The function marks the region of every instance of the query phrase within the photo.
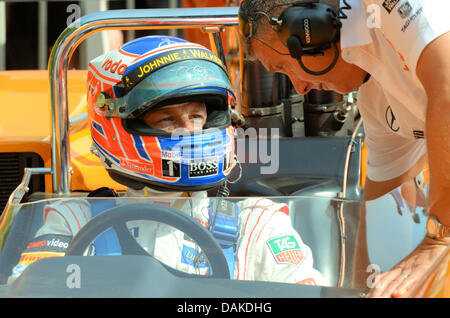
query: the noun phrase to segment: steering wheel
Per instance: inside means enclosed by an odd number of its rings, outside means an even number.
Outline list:
[[[134,204],[120,205],[107,210],[99,214],[93,218],[76,234],[66,252],[66,256],[73,255],[81,256],[89,245],[102,233],[112,227],[116,232],[123,255],[144,255],[153,257],[139,245],[130,233],[125,223],[134,220],[148,220],[163,223],[171,226],[183,232],[195,241],[205,254],[211,267],[213,274],[208,277],[230,279],[230,275],[228,265],[222,249],[211,233],[198,222],[176,209],[172,207],[159,204],[139,203]]]

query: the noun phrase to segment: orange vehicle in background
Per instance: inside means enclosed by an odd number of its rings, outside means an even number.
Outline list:
[[[213,0],[209,1],[195,0],[182,0],[181,3],[183,8],[188,8],[211,7],[219,7],[232,6],[237,5],[236,2],[238,1],[228,0]],[[209,36],[204,32],[200,30],[192,29],[185,29],[184,32],[185,38],[190,41],[200,44],[211,49],[210,40]],[[228,42],[224,40],[224,47],[225,53],[228,53]],[[224,32],[223,37],[227,37],[228,36],[227,32]]]
[[[3,119],[0,125],[0,153],[36,153],[46,168],[51,166],[51,146],[50,142],[51,128],[51,111],[49,107],[50,103],[48,72],[43,70],[35,71],[8,71],[0,73],[0,79],[3,83],[0,92],[0,97],[3,105],[9,106],[0,108],[0,115]],[[71,165],[73,169],[72,191],[91,191],[105,184],[118,190],[124,190],[124,187],[110,179],[97,157],[90,153],[91,140],[86,120],[83,120],[83,115],[86,111],[86,77],[87,71],[70,70],[68,76],[69,81],[68,85],[70,117],[73,123],[70,129],[71,147]],[[52,192],[51,177],[45,176],[45,189],[38,189],[45,192]],[[73,122],[78,118],[81,122]]]

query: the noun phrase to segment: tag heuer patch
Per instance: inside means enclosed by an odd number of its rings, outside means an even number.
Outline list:
[[[286,264],[299,265],[303,259],[303,255],[301,250],[299,244],[293,235],[286,235],[273,238],[267,241],[267,243],[277,263],[282,264]]]

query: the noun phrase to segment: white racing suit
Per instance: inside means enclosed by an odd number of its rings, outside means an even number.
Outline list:
[[[234,266],[234,279],[295,283],[315,285],[324,285],[324,279],[320,272],[313,268],[313,258],[310,248],[303,243],[299,235],[291,225],[288,206],[263,198],[250,198],[237,203],[238,219],[237,226],[239,235],[236,243]],[[44,224],[38,231],[21,256],[19,263],[15,266],[9,282],[17,278],[30,263],[44,257],[63,256],[71,240],[80,229],[91,217],[90,204],[84,199],[66,199],[46,206],[44,213]],[[151,221],[131,221],[126,224],[138,243],[150,254],[165,264],[182,271],[207,275],[209,268],[206,260],[199,251],[198,246],[183,233],[165,224]],[[191,200],[152,200],[156,204],[168,204],[186,213],[206,227],[209,220],[211,200],[207,198],[206,192],[191,193]],[[164,197],[169,196],[165,192]]]

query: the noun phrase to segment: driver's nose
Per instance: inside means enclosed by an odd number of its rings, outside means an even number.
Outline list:
[[[202,130],[203,126],[202,120],[198,119],[192,119],[188,117],[190,116],[183,116],[178,122],[178,128],[182,130],[191,132],[192,131],[197,131]]]

